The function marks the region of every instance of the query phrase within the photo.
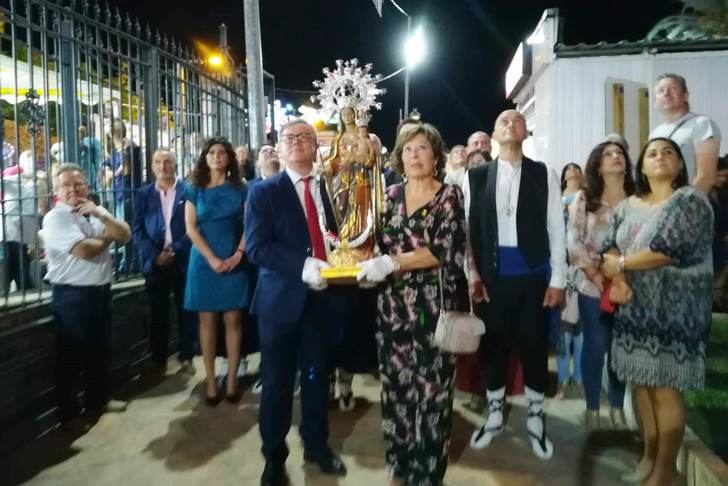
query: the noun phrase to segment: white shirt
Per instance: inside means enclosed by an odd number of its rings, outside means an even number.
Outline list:
[[[456,170],[448,172],[445,177],[444,182],[447,184],[456,185],[462,188],[465,175],[466,171],[464,167]]]
[[[689,112],[678,119],[671,122],[666,122],[653,129],[649,136],[650,139],[658,137],[669,137],[679,145],[685,161],[688,174],[689,181],[692,181],[696,176],[697,172],[695,152],[695,146],[700,143],[711,138],[716,140],[720,145],[721,139],[721,133],[719,128],[711,119],[706,116],[697,114],[692,112]]]
[[[518,247],[517,220],[516,216],[520,186],[521,166],[521,161],[514,165],[507,161],[497,159],[493,163],[497,163],[496,201],[498,236],[498,246],[511,247]],[[549,286],[555,288],[564,289],[566,281],[566,238],[559,177],[554,170],[547,166],[548,182],[547,215],[547,229],[549,240],[551,275]],[[464,176],[462,189],[464,196],[466,218],[469,222],[470,200],[469,171]],[[507,210],[509,205],[514,209],[510,215]]]
[[[45,278],[52,284],[57,284],[81,286],[98,286],[111,283],[112,274],[112,259],[109,251],[105,251],[93,258],[85,259],[72,255],[71,251],[76,244],[85,239],[100,236],[105,230],[104,224],[98,219],[92,216],[88,219],[78,213],[72,212],[73,207],[59,201],[56,206],[45,215],[41,232],[48,259],[48,270]],[[98,208],[109,214],[102,206]]]
[[[303,175],[286,166],[284,170],[293,183],[295,189],[302,207],[304,215],[306,215],[306,208],[304,195],[305,193],[305,184],[304,179],[307,177],[311,177],[309,184],[309,189],[315,203],[318,215],[325,215],[323,202],[321,199],[321,194],[319,184],[321,183],[320,176],[315,176],[313,170],[308,174]],[[325,243],[324,246],[328,256],[330,249],[328,244],[326,244],[326,237],[322,234]]]

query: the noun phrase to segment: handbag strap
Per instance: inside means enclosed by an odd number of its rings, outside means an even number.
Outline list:
[[[443,267],[441,266],[438,273],[439,282],[440,304],[440,312],[446,312],[444,304],[444,296],[443,273]],[[469,302],[470,310],[470,314],[474,316],[473,302],[469,292],[468,293]]]

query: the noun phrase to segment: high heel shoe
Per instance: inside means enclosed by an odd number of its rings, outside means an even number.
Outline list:
[[[218,405],[222,399],[222,395],[219,389],[217,389],[215,395],[211,397],[205,392],[204,394],[204,398],[205,404],[209,407],[214,407]]]
[[[241,399],[242,395],[241,391],[238,388],[236,391],[232,393],[228,393],[225,395],[225,399],[228,403],[235,404],[239,403]]]

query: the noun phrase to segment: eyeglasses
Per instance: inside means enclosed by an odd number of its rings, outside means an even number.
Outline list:
[[[286,143],[290,144],[297,140],[302,143],[310,142],[315,138],[312,134],[305,132],[294,134],[285,134],[281,136],[281,140]]]
[[[73,183],[69,182],[65,182],[67,183],[63,183],[58,186],[61,189],[68,190],[72,189],[76,190],[81,189],[87,186],[87,182],[77,182]]]

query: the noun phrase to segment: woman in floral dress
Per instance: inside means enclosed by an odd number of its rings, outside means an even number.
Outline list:
[[[379,312],[377,337],[381,384],[382,425],[386,450],[386,463],[392,485],[425,486],[442,484],[446,469],[451,427],[455,364],[455,356],[442,351],[432,343],[440,308],[439,272],[442,276],[445,310],[452,310],[465,299],[457,297],[468,292],[463,270],[466,238],[463,198],[460,188],[438,182],[445,163],[442,138],[432,125],[424,124],[401,133],[394,150],[397,160],[402,162],[407,182],[389,187],[385,199],[384,223],[379,244],[382,255],[362,263],[359,279],[370,282],[386,281],[380,288],[378,307]]]
[[[635,384],[634,395],[642,426],[644,450],[634,478],[646,486],[661,486],[679,483],[676,460],[685,429],[685,410],[682,397],[682,391],[704,387],[705,376],[705,338],[711,310],[713,214],[706,196],[689,186],[685,163],[678,146],[670,139],[656,138],[647,143],[636,165],[636,196],[629,197],[616,208],[605,246],[610,251],[603,256],[602,272],[614,282],[609,298],[619,306],[615,314],[612,348],[612,367],[621,380]]]

